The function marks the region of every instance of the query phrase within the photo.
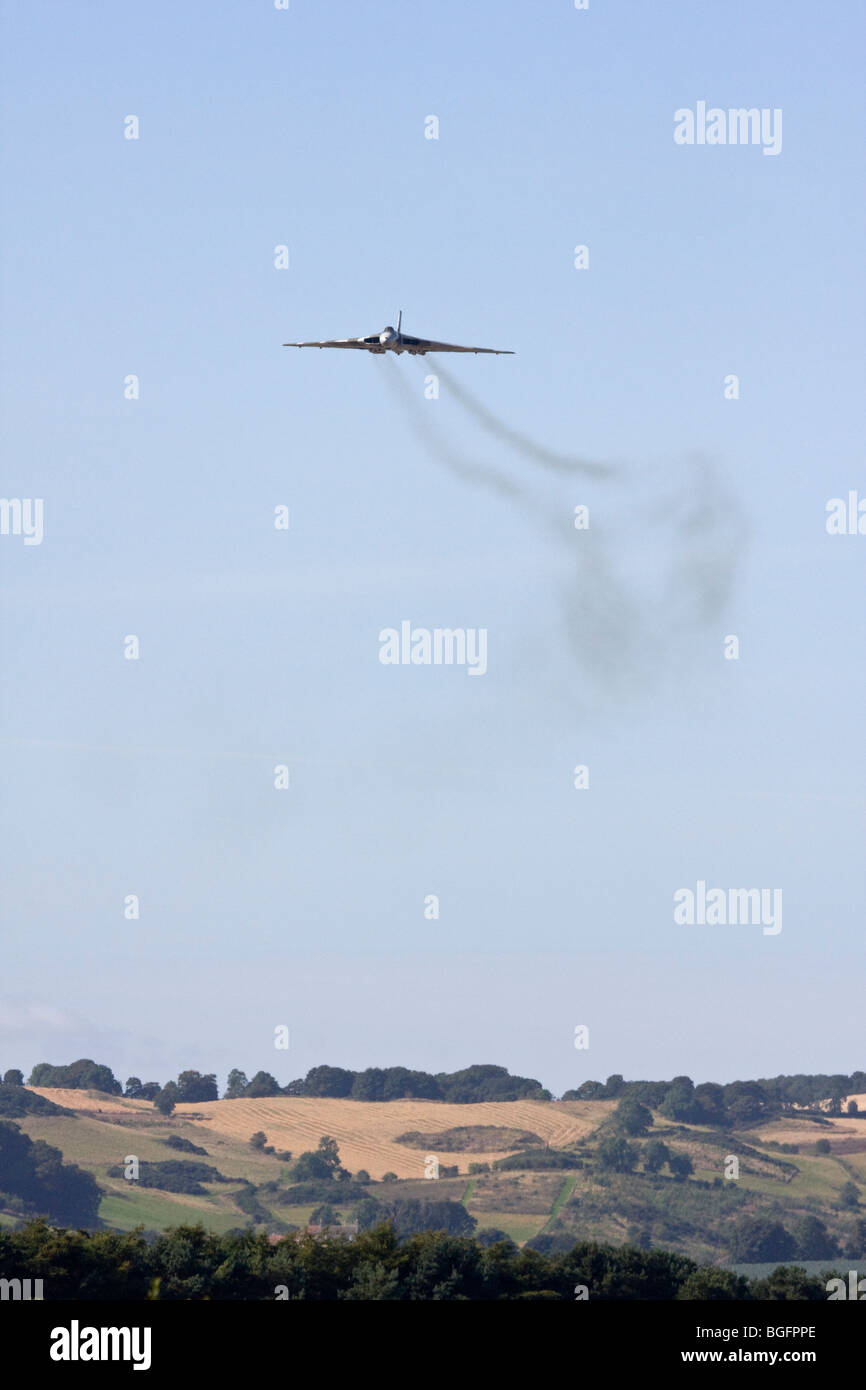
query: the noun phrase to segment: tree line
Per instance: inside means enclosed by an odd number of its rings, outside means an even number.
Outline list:
[[[386,1101],[409,1098],[468,1104],[492,1100],[553,1099],[537,1079],[511,1075],[505,1067],[487,1064],[477,1064],[456,1072],[432,1074],[399,1066],[358,1071],[326,1065],[312,1067],[305,1076],[282,1086],[271,1073],[260,1070],[250,1079],[240,1068],[229,1071],[223,1099],[258,1098],[277,1096],[345,1098],[366,1101]],[[161,1083],[130,1076],[123,1086],[109,1067],[84,1058],[67,1065],[37,1063],[26,1082],[29,1086],[66,1089],[91,1089],[128,1098],[151,1100],[167,1114],[180,1103],[202,1103],[220,1098],[216,1074],[189,1070],[181,1071],[176,1081]],[[22,1072],[14,1068],[5,1074],[8,1084],[24,1085]]]
[[[777,1268],[769,1277],[751,1280],[723,1268],[699,1265],[685,1256],[661,1250],[645,1250],[580,1241],[567,1250],[545,1254],[504,1239],[488,1244],[469,1236],[426,1230],[402,1237],[387,1221],[346,1240],[293,1235],[272,1244],[264,1234],[247,1231],[213,1235],[199,1226],[183,1226],[146,1238],[143,1232],[86,1231],[54,1228],[37,1220],[14,1232],[0,1230],[0,1267],[6,1280],[43,1278],[46,1300],[282,1300],[444,1301],[559,1300],[627,1301],[646,1300],[786,1300],[827,1301],[826,1282],[795,1266]]]
[[[695,1084],[689,1076],[678,1076],[669,1081],[627,1081],[619,1074],[611,1075],[604,1083],[590,1080],[563,1094],[562,1100],[616,1100],[633,1102],[656,1110],[661,1116],[676,1122],[715,1125],[737,1125],[757,1123],[778,1116],[794,1106],[815,1107],[828,1101],[827,1113],[839,1115],[848,1096],[866,1091],[866,1072],[856,1071],[850,1075],[780,1076],[771,1080]],[[858,1113],[857,1101],[847,1101],[846,1112],[853,1115]]]
[[[604,1082],[589,1080],[563,1094],[562,1100],[634,1099],[676,1122],[730,1125],[757,1123],[775,1116],[794,1106],[816,1107],[827,1101],[829,1114],[840,1114],[848,1096],[866,1091],[866,1071],[848,1074],[782,1075],[769,1079],[695,1084],[689,1076],[678,1076],[669,1081],[628,1081],[616,1073]],[[429,1073],[400,1066],[355,1070],[327,1065],[313,1066],[305,1076],[281,1085],[272,1074],[261,1069],[250,1078],[237,1067],[229,1071],[223,1099],[285,1096],[343,1098],[369,1102],[405,1099],[425,1099],[462,1104],[496,1100],[553,1099],[552,1093],[534,1078],[511,1075],[504,1066],[476,1064],[452,1073]],[[39,1063],[31,1070],[28,1086],[98,1090],[128,1098],[151,1100],[167,1113],[178,1103],[202,1103],[220,1098],[216,1074],[187,1069],[165,1084],[130,1076],[123,1086],[107,1065],[81,1059],[66,1065]],[[9,1069],[3,1079],[6,1085],[23,1085],[23,1075],[19,1069]],[[857,1102],[849,1101],[846,1112],[857,1114]]]

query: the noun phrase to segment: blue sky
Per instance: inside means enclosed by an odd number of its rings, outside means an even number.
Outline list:
[[[693,1075],[697,1080],[862,1067],[864,734],[863,537],[826,534],[826,501],[866,489],[863,467],[862,16],[846,5],[715,3],[687,9],[629,3],[366,4],[292,1],[288,13],[257,4],[3,6],[3,497],[45,499],[42,545],[2,535],[3,1068],[94,1055],[124,1076],[266,1067],[284,1082],[320,1062],[447,1069],[494,1060],[562,1090],[588,1077]],[[407,619],[418,625],[488,629],[488,672],[379,664],[379,631]],[[515,357],[398,358],[282,349],[284,340],[367,334],[402,310],[408,332],[517,350]],[[707,104],[782,109],[783,150],[675,145],[674,111]],[[702,879],[712,886],[782,888],[784,927],[675,925],[672,894]],[[558,472],[486,428],[460,394],[512,430],[575,461]],[[273,1051],[278,1024],[290,1026],[290,1053]],[[575,1025],[590,1027],[590,1051],[574,1052]],[[573,530],[575,505],[590,506],[590,530]],[[124,660],[125,635],[139,636],[140,660]],[[275,765],[290,767],[290,789],[274,790]],[[439,399],[425,400],[425,376],[439,372]],[[424,918],[425,895],[439,895],[439,921]],[[277,505],[290,507],[290,530],[273,529]],[[139,895],[139,920],[124,919],[125,895]],[[740,660],[724,659],[726,635],[740,638]],[[573,268],[575,245],[589,246],[589,269]],[[573,788],[575,765],[589,766],[589,789]],[[740,399],[723,398],[727,374],[739,376]],[[139,376],[140,399],[123,398],[127,375]],[[123,138],[127,115],[139,116],[139,139]]]

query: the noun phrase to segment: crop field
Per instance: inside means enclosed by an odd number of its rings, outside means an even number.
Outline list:
[[[612,1109],[614,1102],[550,1103],[536,1101],[486,1102],[470,1106],[418,1100],[370,1103],[345,1100],[279,1097],[266,1099],[246,1099],[177,1106],[175,1116],[192,1121],[200,1143],[209,1148],[207,1134],[246,1143],[255,1131],[265,1132],[269,1144],[296,1154],[314,1148],[324,1133],[336,1138],[343,1165],[353,1172],[364,1169],[376,1180],[391,1171],[401,1178],[423,1178],[425,1153],[397,1142],[397,1137],[410,1132],[435,1133],[468,1126],[496,1126],[533,1133],[554,1148],[565,1148],[589,1134]],[[491,1162],[512,1152],[508,1140],[502,1149],[433,1150],[442,1164],[458,1164],[463,1173],[473,1161]]]

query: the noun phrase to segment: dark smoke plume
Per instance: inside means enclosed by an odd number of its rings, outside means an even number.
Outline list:
[[[742,518],[738,508],[707,462],[692,461],[677,478],[676,470],[626,469],[551,450],[503,422],[437,363],[435,373],[469,414],[497,441],[506,444],[515,456],[518,478],[498,464],[480,463],[456,450],[431,423],[431,414],[406,381],[399,362],[394,361],[386,379],[433,456],[461,479],[506,498],[541,524],[563,556],[567,577],[563,584],[562,624],[567,647],[590,684],[603,695],[639,686],[678,636],[709,628],[718,621],[732,584],[742,546]],[[568,504],[557,504],[531,483],[540,470],[593,482],[595,494],[576,498],[590,507],[589,529],[573,530]]]

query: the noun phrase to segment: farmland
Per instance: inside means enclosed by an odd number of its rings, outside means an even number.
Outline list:
[[[685,1175],[651,1173],[641,1158],[627,1171],[610,1171],[603,1162],[603,1145],[611,1133],[616,1101],[494,1101],[462,1105],[426,1100],[401,1100],[384,1103],[309,1097],[248,1098],[178,1105],[170,1116],[161,1115],[150,1102],[58,1088],[33,1088],[72,1113],[60,1115],[28,1115],[18,1122],[31,1139],[44,1139],[94,1176],[105,1193],[99,1215],[110,1227],[159,1229],[192,1221],[218,1233],[254,1222],[277,1232],[309,1223],[315,1203],[305,1194],[292,1203],[291,1163],[327,1134],[337,1141],[340,1164],[355,1176],[349,1200],[335,1181],[331,1201],[341,1220],[349,1221],[363,1192],[384,1204],[415,1199],[462,1202],[481,1230],[494,1227],[519,1243],[540,1236],[562,1242],[579,1238],[666,1246],[708,1262],[725,1262],[731,1222],[758,1215],[793,1228],[806,1217],[817,1217],[843,1250],[856,1238],[858,1215],[866,1211],[866,1122],[847,1116],[811,1118],[794,1112],[738,1132],[722,1132],[693,1124],[672,1124],[654,1112],[650,1129],[635,1147],[655,1139],[688,1162]],[[166,1144],[170,1136],[196,1144],[224,1181],[206,1183],[198,1195],[140,1187],[117,1173],[130,1154],[152,1166],[184,1155]],[[424,1177],[428,1153],[438,1158],[444,1174],[435,1184]],[[738,1157],[738,1180],[724,1181],[725,1165],[731,1155]],[[255,1208],[238,1208],[237,1198],[255,1193]],[[254,1134],[263,1134],[270,1152],[249,1143]]]
[[[149,1135],[151,1149],[158,1138],[172,1131],[186,1135],[215,1154],[235,1158],[244,1165],[241,1175],[255,1181],[272,1174],[274,1165],[248,1148],[252,1134],[263,1131],[274,1148],[298,1153],[314,1148],[322,1134],[332,1135],[338,1142],[342,1163],[352,1172],[364,1169],[376,1180],[389,1171],[404,1179],[424,1176],[424,1156],[397,1138],[411,1132],[439,1134],[451,1128],[462,1131],[468,1126],[504,1128],[503,1147],[490,1149],[486,1136],[478,1149],[461,1147],[435,1150],[443,1164],[496,1160],[511,1153],[511,1132],[529,1132],[553,1148],[567,1148],[592,1132],[613,1108],[613,1102],[487,1102],[471,1106],[419,1100],[372,1103],[336,1099],[282,1098],[226,1100],[177,1106],[169,1121],[158,1115],[151,1103],[51,1088],[33,1088],[43,1096],[80,1114],[77,1124],[88,1124],[87,1137],[76,1138],[76,1148],[85,1153],[93,1141],[102,1152],[109,1141],[116,1156],[118,1128],[130,1126]],[[32,1121],[26,1126],[32,1137],[50,1138],[48,1133],[35,1134]],[[70,1160],[81,1161],[75,1154],[62,1149]],[[140,1152],[139,1157],[154,1158],[156,1152]],[[44,1117],[52,1120],[60,1128],[64,1118]],[[116,1137],[107,1141],[106,1129]]]

